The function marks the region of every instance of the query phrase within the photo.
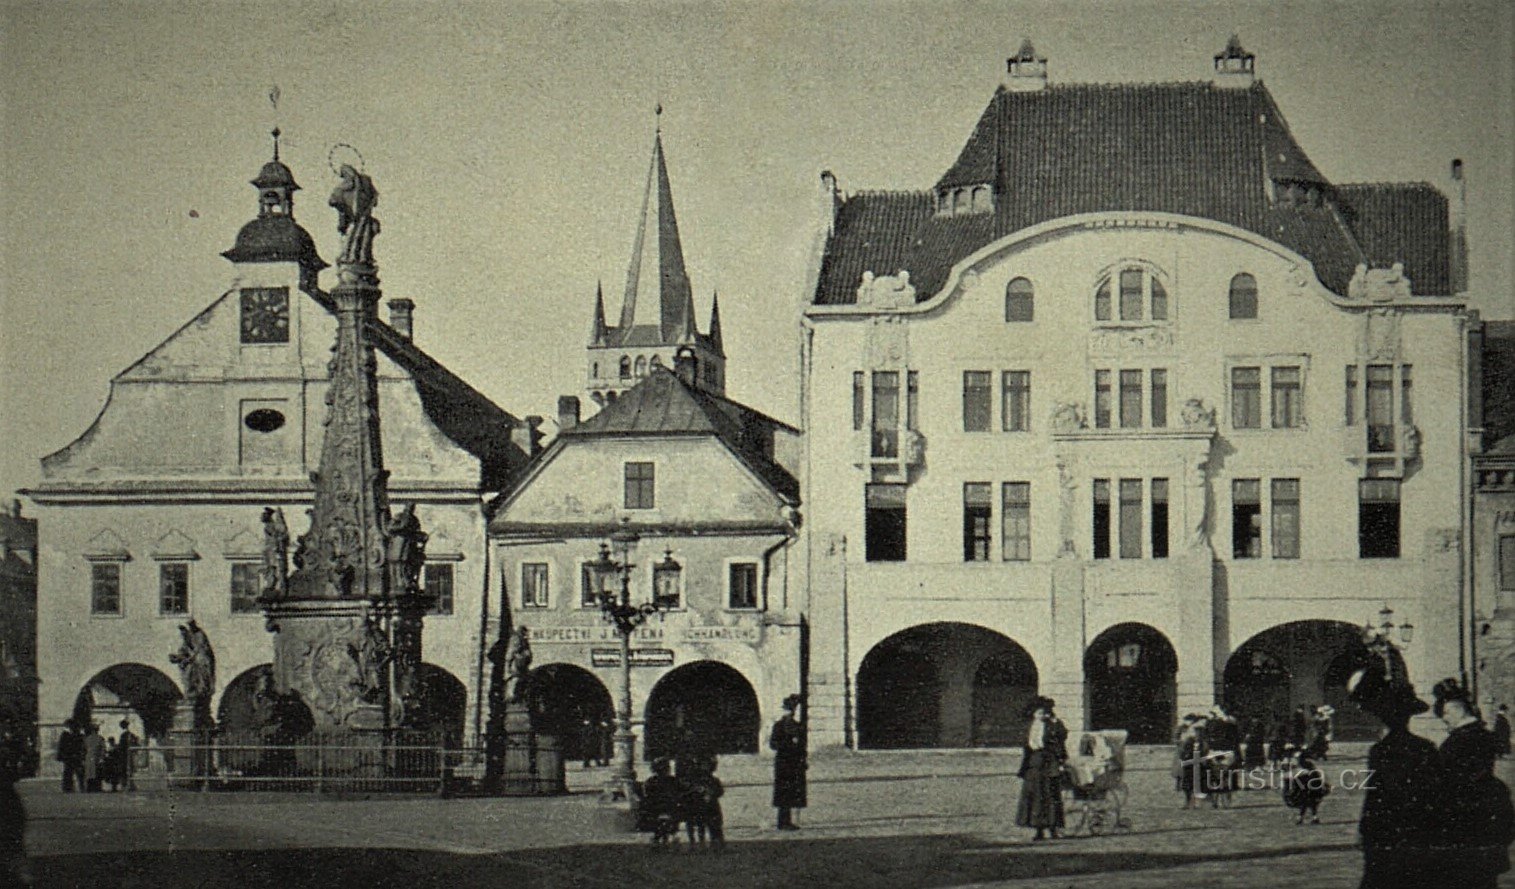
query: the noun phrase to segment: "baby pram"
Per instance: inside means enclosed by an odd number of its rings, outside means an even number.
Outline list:
[[[1126,730],[1105,730],[1078,733],[1072,737],[1065,773],[1065,785],[1070,797],[1068,812],[1078,818],[1071,832],[1076,834],[1086,830],[1092,836],[1112,830],[1129,829],[1132,824],[1120,814],[1128,796],[1124,775],[1124,750],[1127,738]]]

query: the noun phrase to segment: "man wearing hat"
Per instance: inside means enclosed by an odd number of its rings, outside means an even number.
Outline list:
[[[807,803],[806,773],[807,765],[807,742],[805,725],[796,717],[804,699],[798,693],[785,698],[783,702],[784,716],[775,723],[770,734],[769,745],[775,754],[772,804],[777,808],[777,829],[786,831],[799,829],[793,822],[792,809],[805,807]]]

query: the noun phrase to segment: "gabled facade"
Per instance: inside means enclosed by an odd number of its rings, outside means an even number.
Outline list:
[[[842,193],[828,172],[803,339],[803,425],[806,431],[809,508],[812,738],[867,747],[1017,745],[1025,735],[1019,705],[1036,692],[1052,696],[1070,726],[1127,728],[1135,741],[1166,742],[1176,716],[1222,703],[1246,719],[1274,720],[1301,704],[1336,704],[1341,738],[1368,731],[1342,703],[1362,624],[1387,606],[1416,628],[1405,655],[1418,685],[1469,671],[1462,593],[1466,312],[1452,285],[1447,199],[1425,183],[1337,186],[1312,164],[1254,71],[1254,59],[1234,41],[1216,59],[1212,83],[1055,85],[1030,44],[1009,60],[1007,82],[989,102],[957,160],[928,191]]]
[[[44,682],[40,720],[51,735],[83,700],[124,702],[143,737],[162,737],[182,680],[166,656],[179,645],[178,625],[192,616],[205,630],[218,656],[214,715],[230,729],[248,714],[260,667],[271,660],[272,641],[259,606],[264,507],[282,508],[291,529],[304,530],[321,446],[335,319],[333,302],[317,285],[324,263],[294,216],[295,180],[276,152],[255,181],[260,209],[225,255],[236,267],[233,284],[195,317],[111,381],[108,401],[92,425],[70,445],[42,459],[42,482],[28,493],[39,505],[40,564],[38,665]],[[450,727],[475,731],[485,589],[482,493],[497,489],[528,460],[532,430],[463,382],[410,341],[412,301],[390,300],[390,324],[374,320],[368,334],[376,346],[383,451],[393,508],[413,503],[430,538],[424,581],[444,602],[426,621],[427,680],[443,691]]]
[[[585,571],[614,531],[625,529],[638,534],[629,582],[632,602],[662,599],[668,608],[633,637],[632,709],[643,743],[637,755],[659,755],[693,742],[716,752],[757,752],[759,726],[775,717],[782,697],[800,690],[803,603],[796,585],[799,490],[794,474],[800,450],[796,430],[704,388],[691,354],[684,352],[678,372],[658,367],[588,421],[567,427],[500,500],[489,523],[494,598],[509,603],[512,626],[528,628],[535,656],[533,678],[540,730],[560,736],[575,761],[581,755],[578,725],[610,720],[612,695],[619,695],[619,639],[590,594],[593,581]]]

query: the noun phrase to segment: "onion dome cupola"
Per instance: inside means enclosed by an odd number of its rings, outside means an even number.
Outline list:
[[[329,265],[319,256],[312,237],[293,218],[293,193],[300,189],[289,168],[279,160],[279,142],[280,132],[277,128],[272,131],[274,141],[273,158],[265,164],[251,183],[258,191],[258,216],[242,227],[232,248],[221,254],[233,263],[259,263],[292,262],[300,264],[303,282],[307,280],[313,285],[315,273]]]

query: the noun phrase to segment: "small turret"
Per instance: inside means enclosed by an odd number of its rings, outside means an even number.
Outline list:
[[[1249,52],[1243,48],[1236,34],[1232,34],[1222,52],[1214,56],[1215,85],[1221,87],[1246,87],[1253,84],[1255,77],[1255,54]]]
[[[1030,39],[1026,37],[1017,52],[1007,59],[1007,70],[1004,87],[1009,90],[1019,92],[1039,91],[1046,88],[1048,81],[1046,57],[1038,55]]]

